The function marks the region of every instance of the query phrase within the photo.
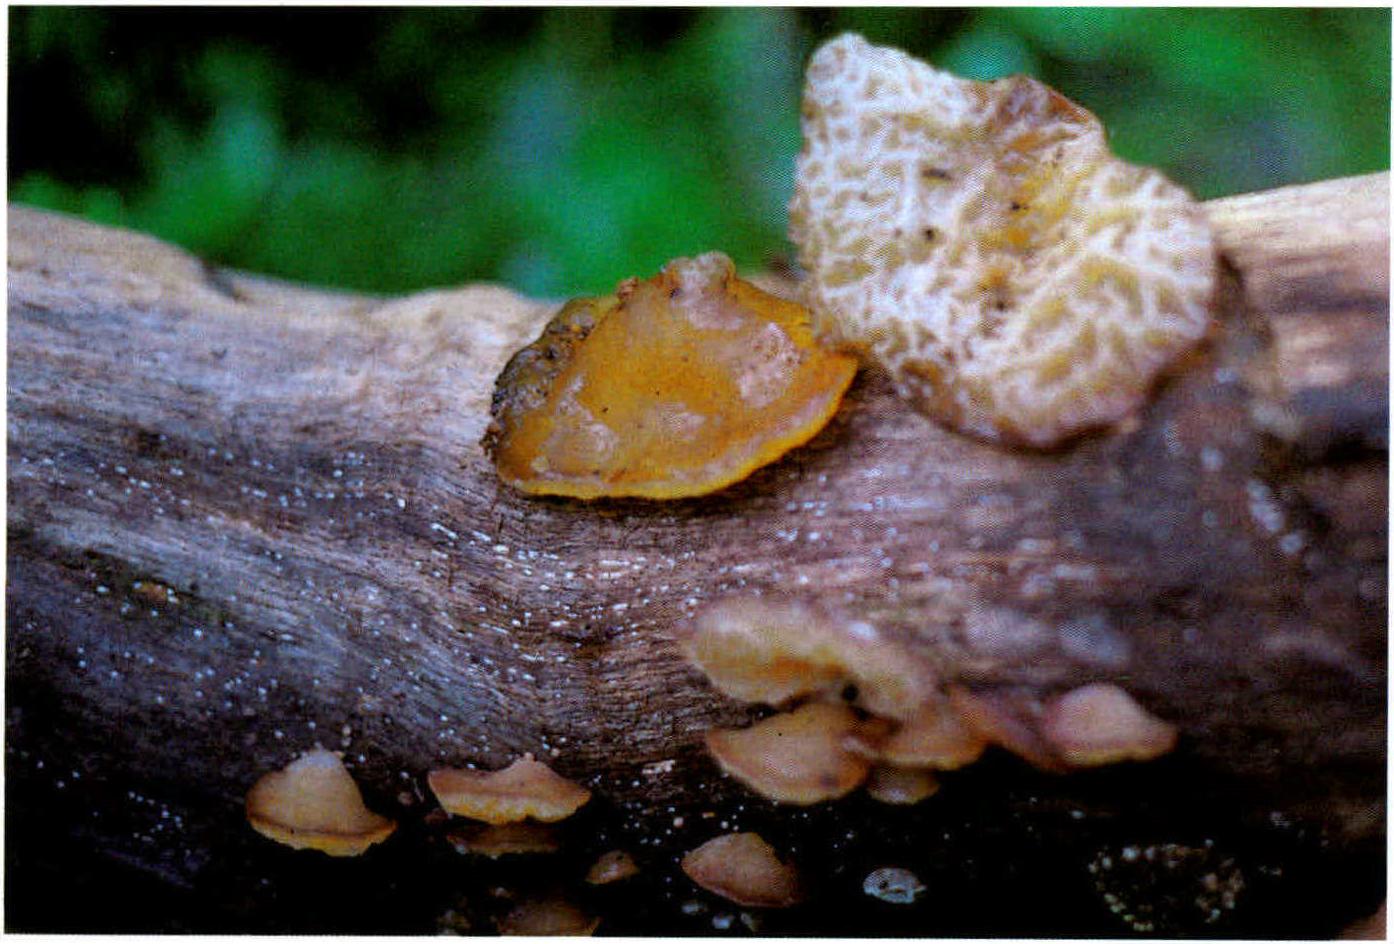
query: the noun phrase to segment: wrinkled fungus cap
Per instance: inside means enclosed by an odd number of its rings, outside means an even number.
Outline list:
[[[706,494],[732,484],[812,438],[833,416],[855,372],[855,359],[816,344],[808,310],[737,279],[730,259],[717,252],[691,259],[674,259],[654,279],[623,281],[613,296],[572,300],[559,312],[537,341],[514,356],[496,382],[492,423],[483,442],[504,481],[528,493],[589,499],[622,496],[668,499]]]
[[[396,829],[396,823],[367,809],[359,790],[336,753],[318,748],[305,753],[283,769],[266,774],[252,787],[246,798],[246,815],[251,826],[264,836],[297,849],[315,849],[333,856],[355,856],[388,837]]]
[[[859,726],[855,713],[845,705],[813,702],[788,713],[774,715],[746,729],[718,729],[706,733],[706,746],[723,770],[754,791],[776,802],[807,805],[844,796],[863,782],[870,766],[866,758],[847,749],[846,743]]]
[[[750,907],[781,908],[798,903],[803,897],[797,870],[791,865],[781,861],[774,850],[759,834],[746,832],[723,835],[710,840],[686,855],[681,862],[682,869],[697,885],[738,904]]]
[[[1032,78],[1017,76],[992,82],[964,81],[899,52],[848,33],[820,47],[808,67],[802,110],[804,146],[799,158],[789,231],[808,275],[803,290],[821,335],[858,350],[887,369],[902,395],[951,428],[992,440],[1046,448],[1084,430],[1113,423],[1140,405],[1156,375],[1207,334],[1217,266],[1214,240],[1203,211],[1187,193],[1155,171],[1130,165],[1112,156],[1097,118]]]
[[[556,773],[527,753],[503,770],[491,772],[448,769],[433,770],[428,775],[428,784],[443,808],[450,813],[494,824],[517,822],[529,818],[545,822],[553,822],[567,818],[590,799],[590,791]]]

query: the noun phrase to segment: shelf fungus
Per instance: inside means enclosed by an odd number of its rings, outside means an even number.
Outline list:
[[[872,768],[866,787],[867,794],[879,802],[892,805],[913,805],[936,794],[940,788],[939,780],[926,769],[888,765],[878,765]]]
[[[794,866],[780,860],[773,848],[759,834],[744,832],[723,835],[710,840],[686,855],[681,862],[682,869],[697,885],[738,904],[749,907],[777,908],[788,907],[800,902],[804,897],[798,873]]]
[[[246,816],[253,829],[272,840],[297,849],[315,849],[332,856],[342,857],[359,855],[394,832],[397,823],[369,810],[364,803],[361,793],[337,754],[320,747],[303,754],[283,769],[266,774],[252,787],[246,798]]]
[[[809,805],[845,796],[866,780],[870,765],[866,758],[848,748],[847,741],[855,734],[859,721],[854,711],[846,705],[810,702],[793,711],[774,715],[746,729],[717,729],[706,733],[706,746],[723,770],[751,789],[775,802]]]
[[[553,827],[533,822],[512,822],[501,824],[475,824],[462,828],[453,828],[446,833],[446,839],[455,851],[463,855],[477,855],[495,859],[505,856],[547,854],[558,852],[561,845]]]
[[[737,278],[730,260],[719,252],[671,262],[654,278],[623,280],[612,296],[574,299],[562,308],[534,343],[515,354],[497,379],[491,421],[483,443],[502,480],[526,493],[590,499],[616,497],[671,499],[707,494],[734,483],[812,438],[832,418],[855,372],[855,358],[826,349],[814,339],[810,313],[800,305],[775,297]]]
[[[454,769],[438,769],[428,773],[428,785],[444,809],[449,813],[497,825],[518,822],[529,818],[544,822],[555,822],[566,818],[590,800],[590,791],[556,773],[529,754],[525,755],[500,771],[484,772]]]
[[[1146,761],[1170,752],[1176,744],[1177,732],[1174,726],[1152,715],[1144,709],[1123,689],[1108,683],[1093,683],[1072,690],[1054,698],[1045,705],[1041,720],[1042,734],[1066,763],[1077,767],[1096,766],[1125,761]]]
[[[901,395],[950,428],[994,441],[1046,449],[1088,429],[1108,426],[1139,408],[1156,378],[1202,340],[1209,330],[1217,270],[1215,241],[1200,205],[1157,171],[1133,166],[1113,156],[1098,118],[1032,78],[1017,76],[987,83],[959,79],[891,48],[877,47],[850,33],[821,46],[809,64],[802,109],[803,140],[790,212],[790,233],[808,277],[802,287],[820,336],[856,351],[887,370]]]

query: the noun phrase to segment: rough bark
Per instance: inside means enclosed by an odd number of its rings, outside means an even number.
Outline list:
[[[1119,428],[1052,453],[1013,452],[960,437],[903,408],[880,378],[865,373],[834,422],[810,446],[705,500],[591,503],[523,498],[499,485],[479,447],[494,375],[556,307],[485,285],[387,300],[317,291],[218,269],[149,238],[21,208],[9,210],[7,857],[12,927],[426,930],[451,896],[476,881],[422,822],[425,771],[441,764],[497,767],[528,750],[596,790],[598,802],[569,828],[577,858],[619,843],[648,850],[643,890],[611,903],[605,928],[650,932],[713,928],[675,905],[695,895],[671,858],[724,828],[757,828],[801,855],[825,896],[765,927],[819,933],[1119,933],[1153,924],[1172,933],[1325,933],[1373,908],[1383,886],[1388,382],[1388,175],[1371,175],[1209,203],[1225,258],[1215,340],[1166,379],[1145,411]],[[701,732],[754,714],[716,694],[672,649],[675,627],[705,600],[751,592],[789,592],[839,604],[904,639],[948,681],[1051,691],[1099,678],[1116,681],[1183,732],[1179,752],[1154,764],[1051,779],[1001,756],[946,780],[941,795],[908,812],[854,799],[804,812],[772,807],[722,779],[700,749]],[[244,827],[240,799],[254,779],[317,742],[343,751],[376,807],[414,825],[360,862],[330,864],[275,848]],[[939,881],[918,907],[897,910],[861,895],[861,865],[904,863]],[[97,897],[101,910],[46,911],[31,893],[54,879]],[[1207,889],[1240,874],[1238,899],[1214,912],[1165,876],[1189,873]],[[1108,878],[1130,844],[1155,863],[1143,880]],[[972,912],[990,890],[1023,901],[1022,914]],[[485,921],[480,893],[458,912]],[[155,895],[153,909],[133,909],[126,894]]]

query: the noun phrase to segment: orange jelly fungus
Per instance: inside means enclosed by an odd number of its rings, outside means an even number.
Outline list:
[[[562,308],[535,343],[518,352],[499,375],[485,445],[504,481],[526,493],[590,499],[609,497],[680,498],[710,493],[740,480],[812,438],[832,417],[855,373],[855,358],[825,349],[814,340],[809,311],[736,278],[731,260],[714,251],[693,259],[674,259],[654,279],[622,281],[613,296],[575,299]]]
[[[1124,761],[1150,760],[1172,750],[1177,740],[1176,727],[1146,712],[1123,688],[1107,683],[1093,683],[1070,691],[1048,702],[1042,716],[1042,735],[1066,762],[1074,766],[1095,766]]]
[[[859,729],[857,715],[845,704],[807,703],[791,713],[774,715],[746,729],[718,729],[706,733],[706,746],[723,770],[754,791],[777,802],[808,805],[844,796],[865,781],[869,767],[867,759],[847,749],[847,743]]]
[[[530,818],[548,823],[567,818],[590,799],[590,791],[556,774],[548,767],[526,754],[505,769],[488,773],[454,769],[433,770],[428,775],[428,784],[443,808],[452,814],[495,824],[518,822]]]
[[[681,862],[682,869],[697,885],[738,904],[750,907],[778,908],[792,906],[803,899],[798,873],[794,867],[780,860],[771,846],[757,833],[733,833],[714,838],[686,855]]]
[[[332,856],[357,856],[393,833],[397,823],[367,810],[359,790],[336,753],[317,748],[304,754],[283,769],[266,774],[250,790],[246,799],[246,815],[251,826],[262,835],[296,849],[316,849]]]

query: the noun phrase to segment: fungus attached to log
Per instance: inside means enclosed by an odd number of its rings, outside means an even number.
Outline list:
[[[821,335],[859,351],[887,369],[902,395],[949,427],[991,440],[1043,447],[1121,419],[1141,403],[1156,377],[1207,334],[1217,269],[1214,239],[1200,205],[1158,172],[1129,165],[1111,155],[1099,120],[1046,86],[1023,75],[987,83],[964,80],[849,33],[822,46],[809,63],[802,110],[804,137],[789,225],[808,276],[803,289]]]
[[[1044,708],[1039,699],[1029,692],[1007,689],[977,692],[960,685],[950,685],[948,690],[949,701],[962,723],[986,741],[997,745],[1025,760],[1037,769],[1052,773],[1067,773],[1070,768],[1040,732],[1040,717]]]
[[[721,693],[742,700],[778,705],[803,695],[836,692],[849,683],[857,687],[859,705],[883,717],[909,719],[935,690],[937,679],[924,663],[869,624],[799,601],[756,597],[736,597],[716,602],[698,613],[682,643],[686,657],[704,672]]]
[[[915,715],[907,720],[882,741],[877,752],[879,758],[892,764],[907,767],[922,767],[946,770],[957,769],[975,761],[982,755],[987,743],[983,735],[966,725],[946,698],[936,697],[925,703]]]
[[[1095,766],[1131,760],[1138,761],[1149,760],[1169,752],[1175,746],[1177,735],[1175,727],[1147,712],[1124,690],[1113,684],[1095,683],[1076,688],[1046,703],[1041,719],[1042,735],[1064,761],[1073,766]]]
[[[745,729],[720,729],[706,733],[706,746],[723,770],[757,793],[778,802],[807,805],[844,796],[863,782],[870,767],[867,759],[847,749],[846,744],[858,727],[857,715],[846,705],[814,702],[802,706],[793,712],[775,715]]]
[[[466,855],[479,855],[494,858],[510,855],[545,854],[557,852],[560,848],[560,842],[552,828],[542,824],[527,822],[514,822],[501,824],[482,824],[449,830],[445,838],[457,852]]]
[[[591,916],[566,899],[559,896],[524,900],[499,921],[497,926],[500,934],[508,936],[591,936],[601,922],[599,918]]]
[[[264,836],[297,849],[316,849],[332,856],[357,856],[392,834],[396,827],[395,822],[372,812],[365,805],[360,791],[336,754],[320,747],[302,755],[283,769],[266,774],[252,787],[246,798],[246,815],[251,826]]]
[[[673,260],[652,280],[624,280],[612,296],[572,300],[553,319],[536,342],[515,354],[498,378],[485,445],[504,481],[527,493],[591,499],[622,496],[668,499],[706,494],[732,484],[812,438],[834,414],[855,372],[855,358],[824,349],[814,339],[809,311],[736,278],[731,261],[717,252],[695,258]]]
[[[772,847],[759,834],[746,832],[723,835],[710,840],[686,855],[681,862],[682,869],[697,885],[738,904],[749,907],[779,908],[792,906],[804,899],[797,870],[791,865],[780,860]]]
[[[552,823],[567,818],[590,799],[590,791],[558,775],[527,753],[508,767],[492,773],[453,769],[433,770],[428,775],[428,784],[443,808],[450,813],[494,824],[518,822],[528,818]]]
[[[937,793],[940,785],[938,779],[926,769],[888,765],[878,765],[872,768],[866,784],[867,794],[880,802],[893,805],[913,805]]]
[[[586,875],[586,883],[593,885],[604,885],[630,878],[639,873],[639,868],[633,857],[623,850],[616,849],[603,854],[592,865]]]

